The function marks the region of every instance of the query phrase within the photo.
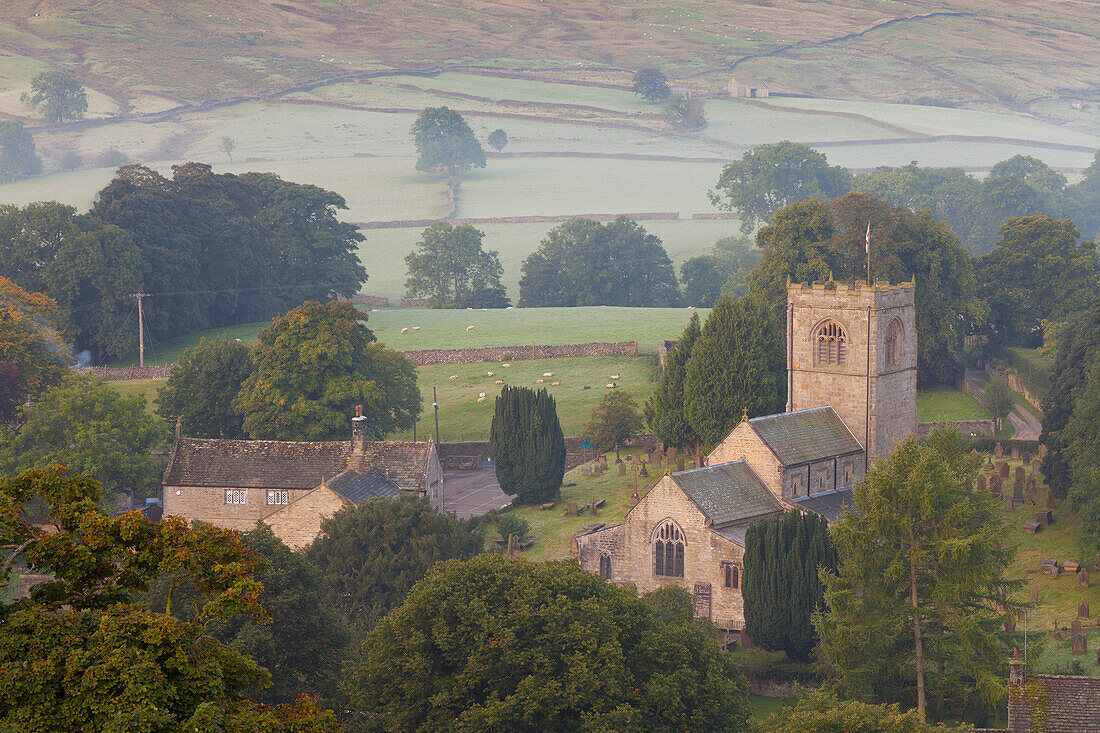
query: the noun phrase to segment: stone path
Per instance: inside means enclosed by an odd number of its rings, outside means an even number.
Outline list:
[[[444,498],[445,510],[461,519],[482,515],[493,509],[498,509],[509,503],[513,497],[504,493],[498,484],[494,470],[462,470],[445,473],[445,494]]]
[[[1041,421],[1024,406],[1017,402],[1016,408],[1009,414],[1008,418],[1014,429],[1013,438],[1023,440],[1038,440],[1041,433]],[[976,389],[979,393],[984,394],[986,382],[981,378],[986,372],[967,369],[964,376],[965,381]]]

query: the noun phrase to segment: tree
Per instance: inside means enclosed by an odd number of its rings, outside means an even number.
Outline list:
[[[1018,606],[1009,595],[1020,583],[1005,576],[1016,552],[993,502],[972,490],[979,468],[958,431],[940,431],[921,441],[911,437],[899,445],[889,459],[873,464],[866,479],[853,489],[853,506],[831,527],[840,562],[836,574],[823,572],[826,610],[815,615],[815,626],[820,638],[818,653],[838,692],[845,697],[871,696],[884,701],[914,702],[923,721],[928,697],[932,699],[937,720],[949,710],[958,715],[974,701],[989,707],[1005,693],[1006,662],[1016,637],[1005,632],[1005,620]]]
[[[937,220],[947,223],[953,232],[964,242],[968,242],[978,217],[977,202],[983,184],[961,168],[931,168],[919,167],[915,161],[903,167],[880,167],[869,173],[856,174],[853,181],[853,190],[871,194],[896,206],[901,206],[917,211],[928,208]]]
[[[497,128],[490,133],[487,139],[488,145],[498,152],[504,149],[509,140],[507,134],[503,129]]]
[[[770,219],[773,213],[790,204],[809,199],[827,200],[843,195],[851,188],[851,174],[841,166],[829,166],[825,156],[808,147],[787,141],[774,144],[760,145],[745,153],[740,160],[729,163],[724,167],[714,190],[709,193],[712,203],[722,209],[739,212],[741,219],[741,231],[746,234],[752,231],[757,221]]]
[[[293,731],[297,733],[335,733],[338,727],[332,711],[319,711],[310,699],[302,697],[292,706],[267,708],[243,697],[247,688],[266,685],[270,675],[250,658],[239,654],[205,633],[206,624],[241,612],[260,619],[269,618],[258,600],[262,589],[250,576],[258,564],[235,532],[207,526],[190,529],[180,517],[167,517],[154,524],[135,511],[112,517],[101,509],[98,483],[56,467],[0,481],[0,544],[20,554],[31,572],[52,576],[52,580],[34,587],[31,598],[0,606],[0,729],[21,731],[98,730]],[[159,576],[194,585],[202,596],[195,622],[151,612],[134,602],[135,595]],[[48,521],[51,532],[32,521]]]
[[[402,497],[396,500],[374,499],[347,507],[322,521],[321,532],[306,551],[306,556],[316,565],[328,589],[328,601],[340,614],[350,627],[361,632],[371,628],[392,609],[400,605],[412,587],[437,563],[454,558],[467,560],[481,550],[481,537],[471,533],[453,516],[435,511],[424,498]]]
[[[32,79],[30,93],[25,92],[19,96],[21,100],[42,114],[44,120],[48,122],[62,122],[82,118],[88,107],[87,96],[83,86],[70,75],[60,71],[43,71]]]
[[[335,680],[340,659],[349,638],[342,619],[326,603],[326,585],[315,566],[301,554],[291,550],[262,521],[252,530],[240,533],[242,546],[260,561],[249,577],[262,587],[258,600],[270,616],[270,623],[246,614],[236,614],[224,620],[213,620],[206,623],[206,632],[235,652],[248,656],[271,673],[271,687],[255,686],[245,692],[249,697],[269,705],[292,702],[301,694],[330,699],[335,695]],[[162,612],[186,622],[196,621],[203,604],[202,595],[191,582],[180,584],[177,577],[160,576],[150,584],[150,590],[139,597],[142,605],[155,613]]]
[[[425,108],[416,119],[411,130],[417,153],[416,170],[427,172],[441,171],[448,178],[467,171],[472,167],[484,168],[486,164],[483,150],[479,142],[461,115],[445,106]]]
[[[508,542],[511,536],[514,535],[521,541],[530,531],[530,524],[516,513],[506,513],[499,516],[497,520],[497,530],[502,540]]]
[[[13,475],[29,468],[44,469],[57,463],[102,483],[109,498],[123,493],[142,496],[154,488],[160,476],[161,465],[150,453],[162,445],[167,437],[163,425],[145,412],[145,397],[137,394],[126,398],[101,379],[72,375],[60,384],[41,393],[33,404],[21,407],[17,420],[19,425],[0,450],[0,474]]]
[[[660,70],[653,68],[644,68],[634,72],[633,79],[632,92],[636,95],[640,95],[647,101],[656,103],[668,99],[671,93],[671,89],[667,82],[667,78]]]
[[[539,307],[605,305],[639,307],[665,307],[680,304],[680,295],[671,261],[660,240],[630,218],[621,217],[604,225],[589,219],[575,218],[552,229],[542,241],[539,248],[523,262],[518,307]]]
[[[251,350],[253,367],[232,406],[244,416],[244,429],[252,439],[303,440],[346,439],[349,419],[358,404],[363,406],[365,433],[369,439],[381,439],[393,431],[411,427],[422,408],[415,369],[403,356],[378,344],[371,330],[361,322],[368,317],[347,302],[307,302],[275,320],[259,334],[258,342]]]
[[[39,293],[29,293],[4,277],[0,276],[0,363],[5,371],[0,386],[0,426],[14,418],[17,407],[30,395],[40,394],[44,390],[61,382],[67,372],[66,347],[55,327],[58,314],[56,302]]]
[[[232,163],[232,153],[236,145],[235,140],[229,136],[223,136],[219,142],[219,148],[228,158],[230,163]]]
[[[1100,548],[1100,358],[1095,357],[1075,401],[1072,416],[1065,427],[1063,440],[1064,452],[1062,458],[1068,465],[1070,477],[1070,487],[1068,495],[1073,505],[1079,510],[1086,539],[1093,548]]]
[[[783,515],[761,519],[751,524],[746,533],[745,543],[743,594],[746,631],[755,644],[769,650],[783,650],[791,660],[806,661],[817,641],[812,622],[812,615],[823,607],[824,600],[819,571],[836,572],[837,554],[829,535],[827,521],[820,515],[795,511]]]
[[[760,262],[760,250],[753,246],[751,241],[742,237],[726,237],[716,242],[713,253],[690,258],[681,265],[680,278],[683,285],[685,303],[698,307],[712,307],[723,294],[729,293],[738,298],[748,292],[746,277]]]
[[[705,107],[703,98],[689,97],[682,94],[672,94],[668,99],[665,109],[665,116],[670,125],[677,129],[692,131],[702,130],[706,125]]]
[[[747,296],[737,300],[727,296],[722,298],[708,316],[700,336],[693,346],[686,367],[684,381],[684,413],[693,431],[707,450],[717,444],[734,426],[743,413],[753,416],[781,411],[786,399],[786,368],[780,327],[770,308],[758,299]]]
[[[923,722],[916,710],[903,711],[898,704],[878,705],[852,700],[842,700],[822,690],[803,689],[794,705],[785,705],[768,717],[760,729],[760,733],[803,733],[808,730],[817,733],[952,733],[967,733],[973,729],[968,725],[948,726],[944,724],[933,725]]]
[[[614,449],[618,459],[621,446],[642,428],[642,419],[635,401],[628,392],[615,389],[606,393],[593,410],[590,420],[583,428],[584,434],[597,451],[604,453]]]
[[[481,247],[484,233],[467,224],[455,226],[446,222],[437,222],[423,231],[415,252],[409,253],[405,259],[410,274],[405,284],[409,298],[427,298],[431,307],[440,308],[503,308],[509,304],[501,280],[503,272],[497,251],[486,251]]]
[[[1078,397],[1086,382],[1089,368],[1100,349],[1100,288],[1096,289],[1089,300],[1088,310],[1073,316],[1061,339],[1050,378],[1050,387],[1043,400],[1044,409],[1040,441],[1047,449],[1048,453],[1040,468],[1045,481],[1056,497],[1062,498],[1066,496],[1072,482],[1063,432],[1072,418]]]
[[[24,129],[22,122],[9,120],[0,120],[0,182],[7,182],[42,173],[42,163],[36,152],[32,135]]]
[[[358,657],[347,666],[344,686],[353,703],[354,716],[349,722],[363,730],[618,730],[663,731],[744,730],[748,719],[745,684],[732,661],[695,621],[670,614],[677,620],[664,622],[652,607],[629,590],[618,588],[568,562],[535,563],[485,554],[467,562],[447,561],[414,586],[404,604],[389,615],[364,640]]]
[[[1056,218],[1072,213],[1073,199],[1067,195],[1065,177],[1051,169],[1045,162],[1029,156],[1018,155],[995,165],[982,183],[977,202],[975,223],[969,235],[968,246],[975,254],[984,254],[992,248],[1002,225],[1010,218],[1043,215]]]
[[[558,420],[554,398],[544,389],[534,390],[506,385],[496,399],[494,415],[491,425],[490,441],[497,480],[505,494],[516,495],[520,504],[536,504],[555,499],[560,489],[565,467],[565,447],[563,434]]]
[[[197,345],[183,351],[164,386],[158,389],[156,400],[158,414],[170,422],[179,419],[184,435],[202,438],[244,438],[243,417],[233,406],[234,399],[253,369],[248,347],[238,341],[234,343],[223,335],[208,341],[203,337]]]
[[[701,440],[689,424],[684,407],[684,383],[687,365],[694,345],[700,336],[701,331],[698,313],[693,313],[685,329],[667,356],[665,366],[659,377],[654,393],[647,402],[644,411],[646,423],[664,445],[682,449],[690,445],[697,461],[697,465],[701,465]]]
[[[991,251],[977,260],[977,278],[990,307],[990,325],[1005,338],[1025,336],[1039,328],[1043,320],[1064,320],[1081,306],[1095,289],[1100,273],[1100,257],[1093,242],[1079,241],[1079,233],[1071,220],[1057,221],[1045,216],[1009,218],[1000,228],[1001,238]]]
[[[1003,381],[994,377],[990,381],[982,397],[982,405],[994,419],[996,429],[999,433],[1002,428],[1002,423],[1012,412],[1016,404],[1015,399],[1010,389]]]

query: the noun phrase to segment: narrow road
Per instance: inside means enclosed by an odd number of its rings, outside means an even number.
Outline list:
[[[1014,438],[1022,440],[1038,440],[1041,433],[1041,421],[1024,406],[1018,403],[1013,411],[1009,414],[1008,418],[1014,429]],[[964,380],[982,394],[984,394],[986,382],[982,378],[986,373],[981,371],[967,369],[965,373]]]

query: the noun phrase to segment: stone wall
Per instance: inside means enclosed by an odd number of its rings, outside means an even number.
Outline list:
[[[461,442],[441,443],[437,448],[442,467],[447,470],[459,470],[464,462],[474,461],[479,469],[483,460],[491,458],[492,454],[490,441],[469,441]],[[565,437],[566,455],[566,472],[583,464],[586,460],[591,458],[591,451],[586,455],[582,449],[583,437]],[[635,439],[645,438],[651,436],[639,436]]]
[[[974,435],[993,436],[995,432],[994,420],[972,420],[966,421],[922,422],[918,424],[916,433],[918,437],[923,437],[928,435],[942,425],[944,425],[955,428],[965,435],[974,434]]]
[[[168,364],[156,366],[107,367],[96,367],[85,370],[95,376],[108,380],[168,379],[176,364]]]
[[[244,531],[253,529],[257,520],[265,518],[284,507],[267,504],[267,491],[263,489],[243,489],[247,492],[244,504],[225,504],[225,489],[218,487],[165,487],[163,499],[164,515],[179,515],[190,521],[198,520],[229,529]],[[310,489],[289,489],[287,502],[292,502],[308,493]]]
[[[1010,680],[1008,706],[1008,732],[1013,733],[1081,733],[1085,731],[1100,731],[1100,678],[1076,676],[1028,674],[1024,678],[1022,684],[1013,684]]]
[[[294,551],[308,546],[319,535],[322,520],[333,515],[345,506],[346,502],[334,492],[326,487],[320,487],[309,492],[267,517],[265,521],[272,529],[275,535]]]
[[[999,360],[993,359],[993,369],[987,369],[992,378],[1000,379],[1014,391],[1018,393],[1034,407],[1042,412],[1042,395],[1040,391],[1023,379],[1013,367]]]
[[[744,458],[758,475],[770,491],[777,497],[782,496],[783,467],[777,457],[767,446],[747,421],[742,421],[704,458],[704,465],[711,466]]]
[[[601,342],[567,345],[534,345],[491,347],[475,347],[459,349],[433,349],[404,351],[400,352],[415,365],[420,366],[485,362],[490,361],[514,361],[538,359],[611,356],[638,356],[637,340],[628,342]]]

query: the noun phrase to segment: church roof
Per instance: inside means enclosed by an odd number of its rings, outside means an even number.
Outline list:
[[[832,407],[822,406],[791,412],[774,414],[750,419],[748,423],[775,454],[785,467],[860,451],[862,447]]]
[[[748,522],[764,516],[782,513],[784,509],[745,460],[741,460],[673,473],[672,479],[711,521],[713,527],[719,527],[739,522]]]
[[[326,481],[325,486],[355,504],[374,498],[395,498],[399,496],[400,489],[398,485],[385,476],[383,472],[375,467],[363,474],[350,470],[346,471],[331,479]]]
[[[853,500],[853,491],[849,488],[822,494],[816,495],[794,500],[798,505],[803,508],[825,517],[829,523],[839,519],[844,510]]]

